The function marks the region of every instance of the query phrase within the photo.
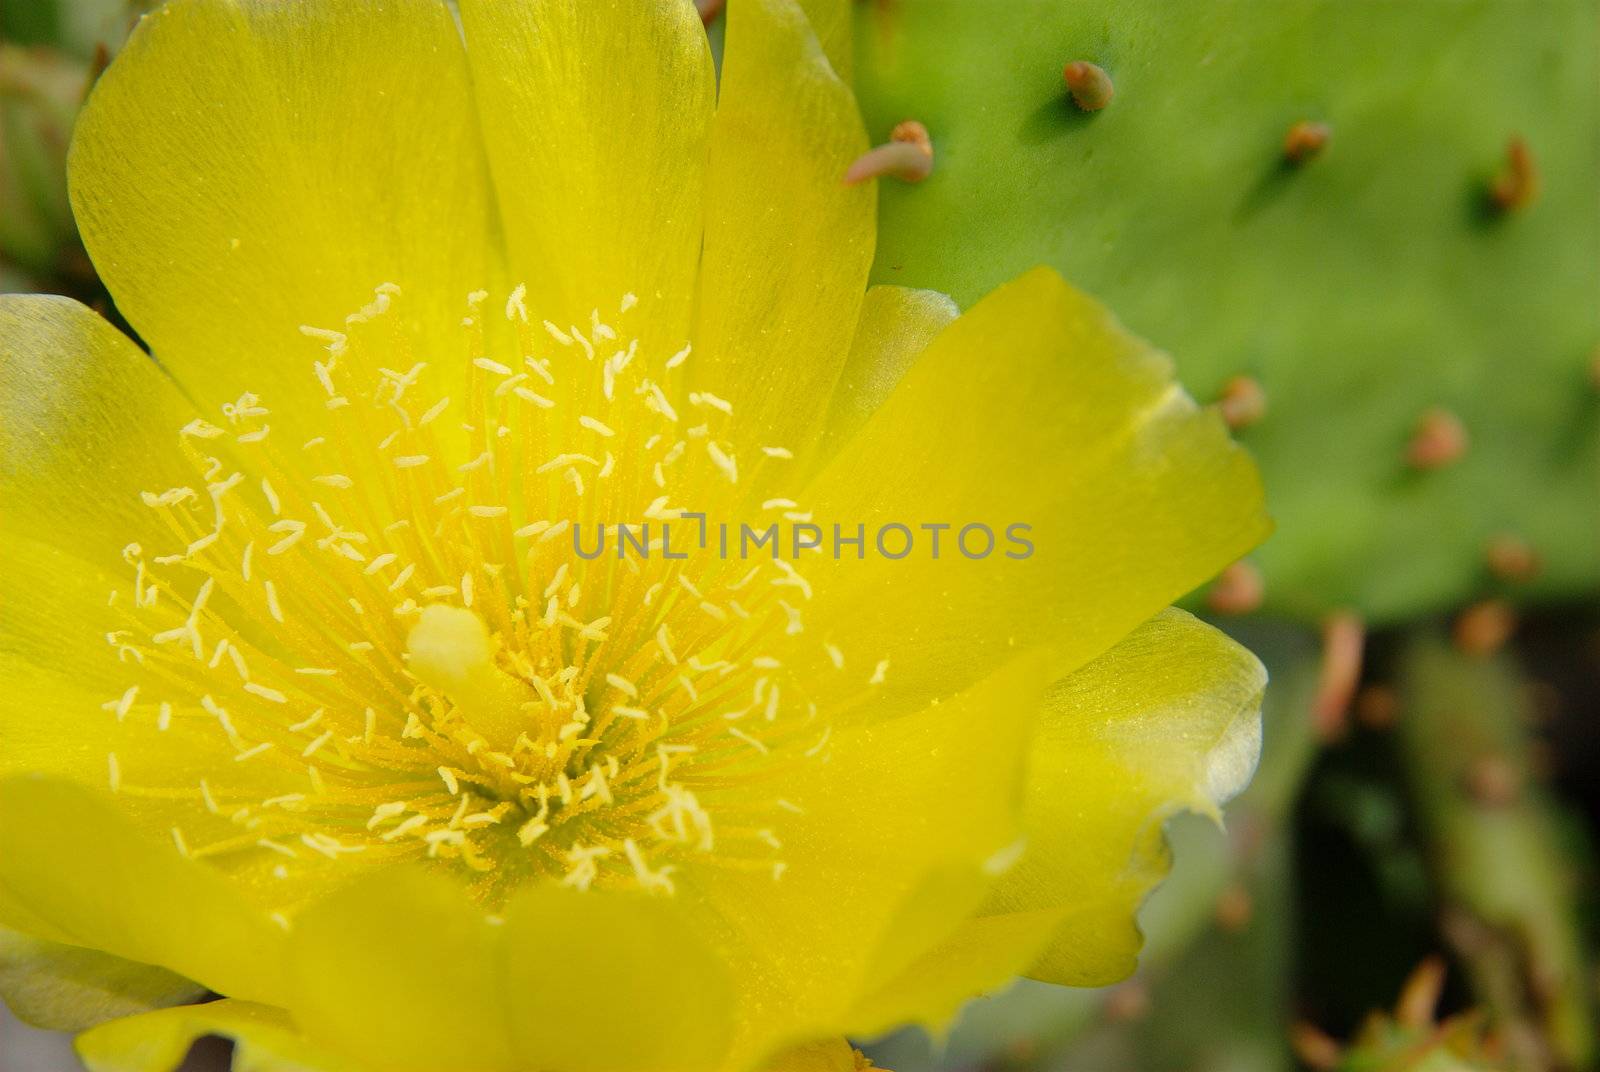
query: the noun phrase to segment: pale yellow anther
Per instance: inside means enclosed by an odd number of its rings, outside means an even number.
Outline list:
[[[447,696],[468,723],[493,745],[508,747],[527,726],[521,705],[538,699],[532,689],[494,665],[494,645],[482,620],[470,610],[437,604],[424,607],[407,640],[410,670],[419,680]]]

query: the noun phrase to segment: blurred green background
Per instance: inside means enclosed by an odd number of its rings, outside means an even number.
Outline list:
[[[1143,911],[1148,948],[1136,978],[1100,992],[1023,984],[974,1004],[946,1040],[908,1032],[865,1046],[895,1072],[975,1070],[1588,1069],[1596,1066],[1595,837],[1600,802],[1600,4],[1595,0],[863,0],[855,6],[853,75],[872,136],[881,140],[903,119],[922,121],[934,141],[934,173],[923,183],[884,182],[876,281],[943,289],[964,305],[1034,263],[1051,263],[1173,357],[1194,396],[1223,405],[1263,467],[1278,533],[1193,604],[1258,652],[1272,672],[1262,769],[1221,830],[1188,818],[1171,826],[1176,871]],[[63,159],[77,105],[142,6],[122,0],[0,0],[0,290],[69,293],[116,316],[78,244],[66,206]],[[0,1068],[42,1072],[73,1067],[61,1040],[0,1025]],[[1116,87],[1110,106],[1091,114],[1075,106],[1061,80],[1064,63],[1099,64]],[[1324,128],[1327,144],[1297,163],[1285,158],[1285,137],[1302,121]],[[194,1057],[194,1068],[221,1066],[216,1050]]]

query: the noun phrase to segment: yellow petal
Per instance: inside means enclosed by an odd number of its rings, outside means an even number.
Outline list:
[[[213,746],[190,754],[109,711],[130,685],[120,641],[133,641],[123,610],[133,601],[135,568],[122,554],[129,545],[161,546],[173,537],[165,522],[139,500],[142,491],[160,492],[195,480],[177,447],[177,431],[194,412],[159,367],[98,315],[68,299],[40,296],[0,297],[0,346],[7,356],[0,372],[0,532],[6,548],[0,560],[0,653],[0,740],[0,772],[45,771],[106,785],[112,762],[120,762],[131,776],[162,771],[190,780],[184,767],[207,754],[227,758]],[[154,828],[165,838],[167,822]]]
[[[978,910],[992,883],[994,869],[976,863],[964,862],[936,867],[924,876],[921,884],[901,904],[873,948],[866,971],[858,988],[862,995],[871,995],[890,984],[932,947]],[[853,1034],[860,1028],[852,1022],[849,1027]]]
[[[857,1052],[844,1038],[832,1038],[821,1041],[803,1044],[787,1049],[763,1067],[765,1072],[860,1072],[862,1065],[857,1058]]]
[[[403,870],[356,885],[307,912],[295,927],[293,961],[298,994],[291,1008],[308,1033],[366,1065],[392,1072],[466,1068],[479,1072],[537,1067],[586,1072],[673,1070],[694,1072],[715,1066],[728,1035],[730,1010],[721,965],[689,930],[675,901],[645,895],[533,887],[515,897],[500,917],[489,918],[460,889],[443,878]]]
[[[849,1013],[845,1024],[850,1033],[868,1038],[913,1022],[936,1034],[945,1031],[965,1002],[978,995],[1002,988],[1037,960],[1066,912],[1061,908],[1003,914],[964,921],[940,942],[872,992],[863,995]]]
[[[310,1037],[363,1065],[393,1072],[432,1072],[450,1067],[488,1072],[517,1069],[503,989],[502,932],[449,880],[408,870],[356,883],[306,912],[295,922],[290,958],[295,994],[288,1006]]]
[[[11,898],[58,930],[69,942],[130,960],[160,966],[228,995],[270,1001],[282,994],[282,932],[263,915],[246,904],[225,879],[202,864],[182,857],[174,846],[151,843],[99,795],[66,782],[38,777],[16,777],[0,781],[0,883]],[[7,919],[0,923],[17,927],[20,922]]]
[[[0,372],[0,532],[6,547],[0,566],[0,677],[7,685],[0,693],[0,772],[50,771],[101,784],[108,779],[109,754],[117,753],[135,767],[132,752],[141,750],[170,769],[182,766],[148,733],[137,733],[101,707],[126,692],[129,672],[110,636],[127,625],[121,610],[133,599],[134,567],[121,556],[128,545],[171,541],[170,527],[140,501],[140,493],[194,482],[177,447],[177,429],[192,418],[192,410],[157,365],[99,316],[68,299],[39,296],[0,297],[0,346],[7,356]]]
[[[826,455],[846,443],[887,399],[916,359],[944,327],[956,318],[959,312],[950,297],[934,291],[882,285],[870,288],[865,296],[850,355],[838,382],[828,416],[826,435],[821,452]]]
[[[644,347],[671,346],[659,356],[669,355],[686,342],[700,243],[707,143],[715,93],[715,73],[705,33],[691,4],[677,0],[548,0],[512,4],[489,0],[467,0],[461,6],[479,105],[516,281],[527,283],[529,315],[588,333],[595,308],[603,320],[612,318],[625,294],[636,294],[649,329],[640,339]]]
[[[800,0],[801,7],[834,71],[847,85],[852,81],[853,55],[853,20],[850,0]]]
[[[81,1035],[75,1043],[78,1053],[90,1072],[175,1072],[195,1041],[205,1036],[223,1036],[236,1043],[231,1067],[237,1072],[353,1072],[350,1066],[317,1049],[300,1037],[293,1023],[281,1010],[248,1002],[227,1000],[168,1009],[103,1024]]]
[[[518,1052],[527,1067],[572,1069],[576,1072],[698,1072],[718,1066],[732,1030],[731,991],[724,966],[691,931],[676,901],[637,892],[580,891],[546,886],[527,889],[508,908],[505,931],[507,999]]]
[[[711,140],[699,314],[690,381],[735,403],[736,442],[755,458],[763,445],[803,451],[818,434],[828,399],[848,354],[873,252],[876,196],[870,186],[847,187],[840,181],[850,162],[868,147],[854,97],[834,72],[795,0],[734,0],[729,6],[721,87]]]
[[[116,703],[127,687],[113,647],[104,636],[122,624],[115,608],[106,605],[119,580],[50,546],[5,531],[5,554],[0,556],[0,597],[7,611],[0,619],[0,671],[6,686],[0,694],[0,733],[6,745],[0,752],[0,773],[51,771],[86,780],[108,778],[108,755],[131,742],[112,712],[101,709],[103,703]]]
[[[17,1017],[35,1026],[58,1031],[80,1030],[98,1023],[198,999],[205,989],[164,969],[128,961],[93,950],[46,941],[0,927],[0,995]]]
[[[229,816],[236,806],[305,791],[305,780],[298,768],[235,762],[239,749],[211,716],[181,707],[165,722],[135,659],[124,652],[123,644],[147,646],[151,625],[127,614],[135,588],[135,567],[121,564],[115,576],[49,545],[11,532],[0,523],[6,547],[0,561],[0,680],[6,684],[0,695],[0,774],[47,773],[83,784],[115,790],[122,815],[148,839],[171,847],[175,826],[189,849],[241,882],[240,890],[265,910],[289,909],[322,881],[348,881],[369,865],[362,859],[331,860],[313,853],[305,883],[285,883],[272,874],[279,855],[263,851],[213,854],[216,845],[252,846],[258,835],[246,836]],[[58,937],[19,920],[16,926],[42,937]],[[174,605],[170,612],[174,621],[184,616]]]
[[[788,778],[761,784],[760,790],[785,800],[788,814],[773,830],[784,866],[780,874],[710,867],[678,876],[683,895],[709,912],[705,923],[719,944],[734,951],[741,1002],[735,1064],[764,1056],[783,1043],[843,1030],[855,1001],[882,986],[956,928],[978,905],[985,885],[982,869],[1014,842],[1019,832],[1020,783],[1031,728],[1048,674],[1043,658],[1029,654],[966,691],[910,718],[862,724],[833,734],[811,764],[797,765]],[[968,988],[968,996],[987,984],[981,977]]]
[[[1140,942],[1133,916],[1143,898],[1168,869],[1161,824],[1178,810],[1191,809],[1217,817],[1219,805],[1242,788],[1253,772],[1260,745],[1259,707],[1266,673],[1255,657],[1220,632],[1180,611],[1170,610],[1142,626],[1107,653],[1053,686],[1030,762],[1026,811],[1030,845],[1020,863],[1001,880],[985,911],[991,915],[1061,908],[1067,911],[1050,947],[1029,973],[1046,980],[1077,985],[1104,985],[1131,973]]]
[[[280,435],[303,425],[326,398],[310,366],[321,346],[297,332],[300,324],[336,330],[386,282],[402,287],[402,329],[420,360],[429,360],[422,387],[449,394],[443,370],[460,348],[459,325],[466,294],[490,280],[489,189],[460,34],[441,0],[395,0],[378,15],[359,5],[176,0],[146,16],[98,84],[79,118],[70,159],[71,200],[86,247],[121,310],[181,382],[207,407],[259,392]]]
[[[873,550],[862,563],[853,549],[809,559],[805,571],[817,593],[806,609],[806,630],[817,629],[872,666],[874,657],[888,660],[884,682],[874,694],[873,711],[880,715],[915,709],[955,691],[1016,650],[1049,641],[1063,670],[1083,663],[1257,542],[1267,531],[1258,472],[1215,415],[1200,411],[1172,380],[1170,362],[1119,327],[1104,309],[1042,268],[998,289],[944,330],[905,375],[894,393],[798,499],[814,506],[817,524],[853,533],[864,524],[868,542],[892,523],[906,526],[915,542],[910,556],[892,560]],[[827,674],[826,654],[818,650],[812,672],[822,703],[859,687],[860,677]],[[962,528],[986,524],[994,541],[974,527],[961,551]],[[899,552],[904,536],[890,532],[889,553]],[[946,525],[935,557],[932,525]]]
[[[154,362],[102,318],[77,302],[53,296],[0,295],[0,496],[3,533],[48,540],[52,546],[101,565],[121,565],[117,556],[125,544],[168,531],[139,499],[139,491],[161,492],[194,478],[177,449],[177,431],[194,416],[192,408]]]
[[[152,838],[167,843],[176,824],[196,849],[240,839],[240,828],[203,805],[199,780],[206,772],[227,771],[228,786],[218,788],[258,802],[305,789],[300,773],[232,761],[237,751],[211,718],[173,717],[169,731],[158,731],[157,703],[137,663],[154,632],[183,618],[171,591],[161,592],[158,610],[131,614],[137,593],[151,594],[152,580],[136,563],[174,549],[174,530],[163,514],[141,502],[141,495],[189,487],[198,524],[210,524],[205,485],[181,448],[179,430],[195,418],[195,410],[159,366],[94,312],[65,298],[28,295],[0,297],[0,501],[0,608],[0,741],[0,773],[47,772],[101,787],[121,781],[140,803],[126,814]],[[226,864],[252,883],[262,903],[281,908],[305,890],[274,877],[275,853],[249,852],[228,857]],[[312,866],[347,880],[362,862],[317,857]],[[228,443],[208,437],[205,453],[229,457]],[[147,684],[140,696],[128,690],[142,679]]]

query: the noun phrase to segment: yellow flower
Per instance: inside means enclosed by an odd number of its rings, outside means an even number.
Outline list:
[[[794,0],[733,0],[719,88],[703,30],[686,0],[461,0],[460,27],[439,0],[305,4],[179,0],[146,18],[82,114],[70,163],[74,210],[95,264],[155,361],[81,305],[42,296],[0,299],[0,493],[4,500],[0,643],[0,984],[32,1019],[74,1029],[93,1069],[168,1069],[198,1033],[235,1036],[242,1067],[485,1072],[851,1068],[844,1035],[947,1020],[961,1001],[1022,971],[1066,983],[1105,983],[1132,970],[1135,905],[1164,870],[1160,821],[1184,806],[1210,812],[1247,779],[1257,753],[1260,665],[1216,631],[1164,606],[1249,548],[1266,531],[1254,467],[1172,382],[1168,364],[1048,270],[1026,274],[960,316],[939,294],[865,284],[874,243],[874,193],[839,181],[867,140],[844,81],[844,0],[809,2],[822,46]],[[718,540],[772,524],[785,542],[816,525],[823,550],[723,551]],[[649,523],[650,551],[584,557],[601,525]],[[682,510],[704,515],[705,547],[660,547],[689,534]],[[161,1009],[210,989],[228,1000]]]

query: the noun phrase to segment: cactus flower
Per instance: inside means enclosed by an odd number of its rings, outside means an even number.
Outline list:
[[[1218,632],[1166,605],[1253,546],[1266,529],[1254,466],[1173,382],[1169,364],[1049,270],[1029,272],[959,315],[942,295],[866,284],[874,245],[874,189],[840,181],[867,145],[836,32],[820,41],[795,0],[733,0],[719,85],[702,26],[688,0],[461,0],[353,4],[175,0],[144,19],[80,116],[69,166],[76,222],[117,305],[156,359],[84,307],[50,296],[0,299],[0,607],[0,987],[34,1021],[74,1030],[93,1070],[167,1070],[201,1034],[234,1037],[240,1068],[490,1072],[854,1068],[846,1037],[909,1022],[943,1026],[961,1002],[1020,973],[1083,985],[1125,976],[1138,949],[1133,910],[1164,870],[1160,822],[1180,807],[1211,813],[1250,777],[1259,743],[1260,664]]]

